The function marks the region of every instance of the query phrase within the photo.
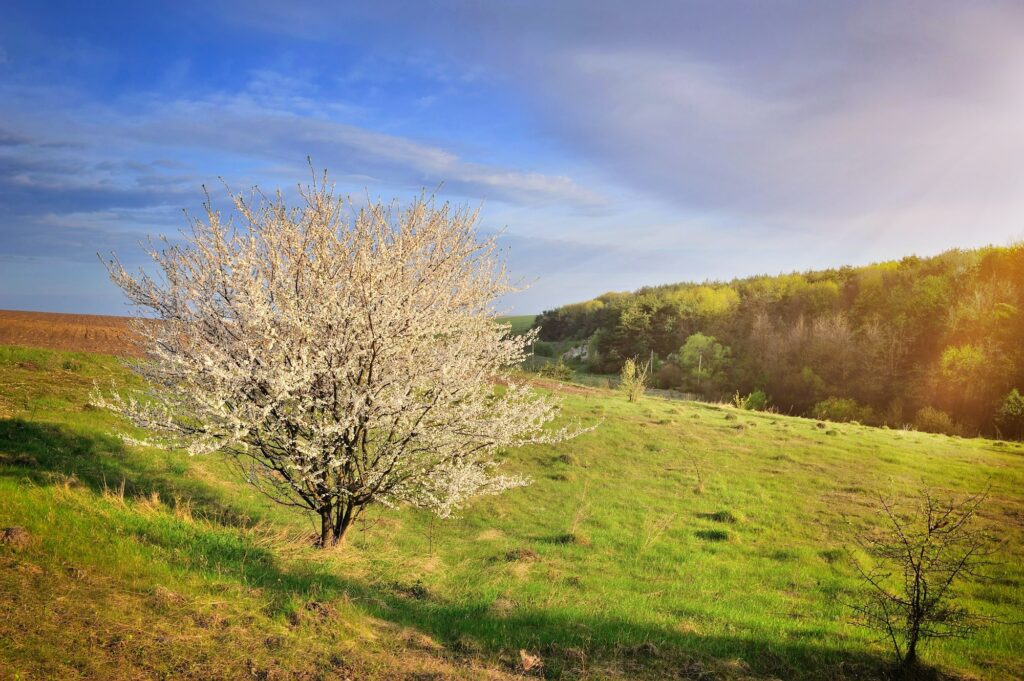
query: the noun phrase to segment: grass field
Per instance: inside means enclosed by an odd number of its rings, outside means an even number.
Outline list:
[[[126,446],[111,433],[126,427],[86,403],[92,384],[133,381],[111,356],[0,347],[0,527],[23,526],[32,538],[23,546],[0,545],[0,679],[146,678],[381,679],[514,678],[524,674],[520,650],[541,659],[547,678],[866,679],[883,676],[889,651],[856,625],[842,603],[857,584],[845,551],[855,531],[873,522],[872,493],[914,489],[924,484],[961,493],[992,487],[982,519],[1006,541],[992,581],[965,588],[965,603],[982,612],[1017,621],[1024,608],[1024,446],[838,424],[652,398],[633,404],[606,390],[546,384],[563,395],[566,417],[601,425],[572,443],[511,451],[506,467],[532,476],[533,485],[475,504],[457,519],[441,522],[414,511],[373,511],[344,548],[322,552],[307,547],[314,526],[305,518],[264,500],[233,476],[224,460]],[[999,624],[966,641],[936,642],[923,650],[924,659],[947,678],[1011,679],[1024,677],[1024,640],[1019,629]]]
[[[520,335],[526,333],[532,327],[537,315],[518,315],[516,316],[506,316],[497,318],[499,322],[511,324],[513,334]]]

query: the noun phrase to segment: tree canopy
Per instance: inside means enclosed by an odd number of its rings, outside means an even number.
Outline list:
[[[930,258],[912,257],[867,266],[738,279],[727,282],[684,283],[644,288],[632,293],[608,293],[593,300],[546,311],[535,320],[542,340],[594,339],[591,370],[608,373],[617,372],[627,357],[655,355],[657,365],[678,368],[656,373],[673,386],[719,399],[736,392],[766,391],[775,407],[787,413],[812,414],[816,405],[834,397],[853,401],[860,415],[894,426],[915,423],[922,408],[941,412],[963,433],[1007,434],[1019,432],[1012,417],[1001,415],[1011,390],[1024,388],[1024,244],[964,251],[955,249]],[[729,358],[718,371],[718,379],[699,382],[692,366],[696,347],[710,338],[720,346],[720,356]],[[705,363],[709,355],[697,352]]]
[[[208,206],[204,219],[194,221],[182,244],[166,243],[150,252],[157,275],[127,272],[116,260],[109,263],[111,277],[147,316],[136,327],[146,344],[147,358],[133,366],[146,380],[147,393],[98,397],[97,402],[115,408],[161,436],[160,444],[188,447],[193,454],[220,450],[232,456],[247,479],[279,501],[311,510],[321,518],[321,544],[338,543],[361,510],[373,503],[417,506],[446,517],[476,495],[496,493],[527,481],[497,473],[497,451],[531,442],[559,440],[570,433],[543,429],[557,414],[557,404],[514,380],[509,370],[523,360],[535,334],[515,335],[494,320],[493,300],[511,290],[491,239],[477,239],[477,214],[420,198],[405,207],[376,203],[358,209],[336,198],[325,181],[306,190],[299,209],[288,208],[280,194],[271,200],[258,193],[235,196],[236,220],[232,223]]]

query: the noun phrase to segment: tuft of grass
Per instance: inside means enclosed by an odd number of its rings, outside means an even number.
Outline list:
[[[733,524],[740,522],[740,518],[729,510],[721,510],[710,513],[698,513],[696,516],[720,523]]]
[[[578,532],[569,532],[557,535],[552,539],[555,544],[589,546],[591,542],[587,536]]]
[[[699,538],[707,541],[716,542],[729,541],[729,533],[724,530],[712,529],[714,530],[699,530],[694,533]]]
[[[532,549],[520,547],[512,549],[506,552],[504,556],[504,559],[509,562],[531,562],[539,559],[538,553]]]

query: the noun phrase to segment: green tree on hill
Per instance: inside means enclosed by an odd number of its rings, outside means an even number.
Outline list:
[[[596,299],[545,312],[536,321],[543,337],[558,340],[593,338],[592,371],[618,373],[627,358],[654,356],[671,363],[676,359],[686,387],[719,396],[764,389],[780,411],[806,415],[828,398],[847,399],[872,410],[879,421],[899,427],[926,407],[942,412],[970,433],[1009,432],[999,423],[1001,406],[1011,388],[1024,384],[1024,263],[1024,244],[964,251],[954,250],[932,257],[910,257],[874,265],[738,279],[727,282],[684,283],[645,288],[632,293],[605,294]],[[660,384],[675,383],[677,375],[671,364],[657,377]],[[729,354],[716,355],[711,339]]]
[[[729,348],[720,343],[713,337],[698,332],[690,336],[679,350],[679,362],[696,390],[707,393],[712,393],[720,391],[727,377],[727,371],[731,364],[731,353]]]

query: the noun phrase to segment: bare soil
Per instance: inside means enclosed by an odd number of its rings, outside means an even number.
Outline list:
[[[25,346],[61,350],[91,352],[123,356],[139,356],[141,352],[131,328],[130,317],[0,310],[0,344]]]

